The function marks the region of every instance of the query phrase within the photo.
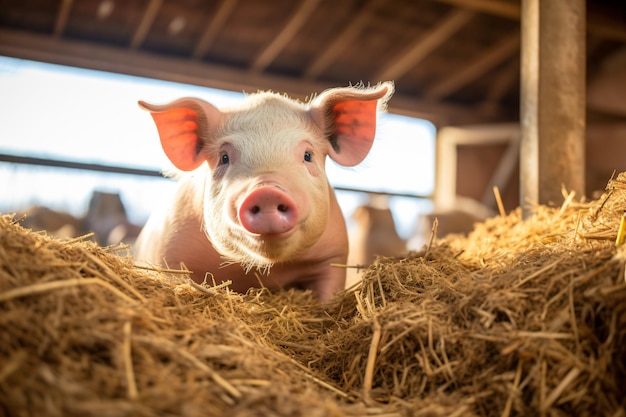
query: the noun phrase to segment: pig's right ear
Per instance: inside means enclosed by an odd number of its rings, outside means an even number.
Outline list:
[[[204,141],[210,138],[219,120],[221,113],[218,109],[203,100],[192,98],[183,98],[161,106],[139,101],[139,106],[143,109],[150,112],[158,131],[163,150],[172,163],[179,169],[186,171],[190,171],[200,166],[206,160],[200,153]]]

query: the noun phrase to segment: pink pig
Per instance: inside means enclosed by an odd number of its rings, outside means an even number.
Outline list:
[[[165,105],[156,105],[140,102],[140,106],[150,112],[156,124],[164,152],[178,169],[191,172],[183,176],[174,199],[168,207],[151,217],[137,240],[136,259],[143,262],[177,266],[182,262],[191,271],[193,280],[202,282],[207,272],[213,274],[217,283],[232,279],[232,289],[243,293],[252,287],[284,288],[295,287],[312,290],[322,301],[326,301],[345,286],[346,270],[331,264],[345,264],[348,253],[348,242],[345,222],[325,172],[326,155],[342,166],[355,166],[366,157],[374,140],[377,115],[393,92],[393,83],[386,82],[373,87],[347,87],[327,90],[307,105],[274,93],[264,92],[248,96],[238,109],[221,110],[200,99],[184,98]]]

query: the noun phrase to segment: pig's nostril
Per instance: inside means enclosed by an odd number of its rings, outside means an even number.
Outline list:
[[[278,205],[277,209],[279,212],[283,212],[283,213],[288,211],[288,206],[284,205],[285,204],[282,204]]]
[[[261,211],[259,206],[255,205],[256,206],[252,206],[250,210],[252,214],[257,214]]]

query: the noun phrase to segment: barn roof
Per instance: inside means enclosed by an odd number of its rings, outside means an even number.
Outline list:
[[[520,0],[281,0],[0,0],[0,54],[35,60],[149,77],[238,91],[276,90],[301,98],[329,87],[361,82],[368,83],[395,80],[396,93],[390,105],[390,111],[425,118],[440,124],[500,122],[519,120]],[[587,0],[587,73],[590,80],[602,69],[603,63],[626,45],[626,7],[623,0]]]

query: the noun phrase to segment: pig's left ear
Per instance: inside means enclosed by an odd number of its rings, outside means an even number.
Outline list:
[[[200,152],[203,145],[203,140],[207,140],[212,137],[213,130],[218,123],[221,113],[218,109],[203,100],[195,98],[183,98],[164,105],[154,105],[139,100],[139,107],[150,112],[157,128],[163,150],[172,163],[178,168],[184,171],[190,171],[200,166],[206,160]]]
[[[344,166],[354,166],[361,162],[367,155],[372,147],[376,130],[377,113],[385,109],[386,103],[393,93],[394,87],[393,82],[385,82],[373,87],[351,87],[330,89],[324,92],[312,102],[310,111],[314,120],[324,131],[330,143],[329,156],[337,163]]]

